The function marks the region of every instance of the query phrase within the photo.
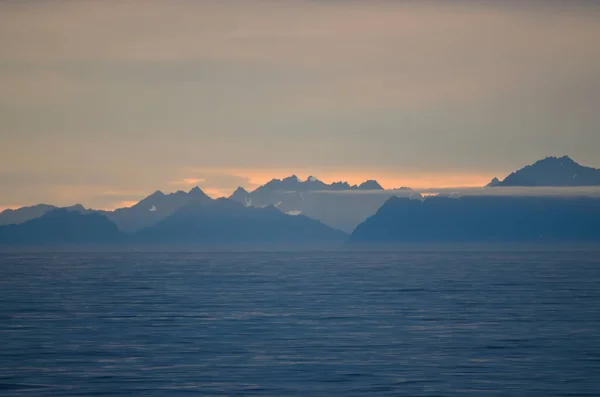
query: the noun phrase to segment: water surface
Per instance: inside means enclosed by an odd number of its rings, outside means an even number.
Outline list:
[[[598,251],[426,251],[392,252],[98,253],[0,253],[0,394],[8,396],[74,396],[113,395],[176,396],[183,395],[246,396],[461,396],[465,395],[600,396],[600,256]]]

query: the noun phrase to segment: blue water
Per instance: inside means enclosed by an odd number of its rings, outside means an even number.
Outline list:
[[[530,396],[600,396],[600,253],[596,251],[525,251],[499,252],[494,251],[456,251],[257,253],[0,253],[0,396],[77,396],[110,395],[176,396],[183,395],[245,396],[457,396],[469,395]]]

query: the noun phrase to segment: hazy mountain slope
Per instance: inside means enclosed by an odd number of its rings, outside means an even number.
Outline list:
[[[350,233],[360,223],[375,212],[388,198],[395,195],[404,196],[415,196],[414,192],[410,189],[392,190],[385,191],[377,181],[369,180],[359,185],[351,185],[346,182],[336,182],[327,184],[312,176],[304,182],[293,175],[282,180],[274,179],[250,193],[239,187],[229,198],[246,206],[261,207],[272,205],[284,213],[295,214],[302,214],[322,222],[333,228]]]
[[[71,211],[67,209],[55,209],[39,217],[19,224],[0,226],[0,243],[5,244],[65,244],[94,243],[110,243],[120,241],[121,235],[116,225],[100,213],[88,213],[84,214],[77,211]]]
[[[192,204],[179,210],[160,222],[139,232],[133,237],[136,242],[145,243],[208,243],[231,244],[241,243],[282,244],[334,243],[343,241],[348,237],[344,233],[333,229],[318,221],[302,216],[295,216],[287,215],[273,207],[259,208],[247,207],[227,199],[219,199],[204,205]]]
[[[554,197],[506,197],[482,196],[457,198],[439,197],[431,197],[421,201],[398,198],[392,198],[383,205],[376,214],[357,227],[350,239],[352,243],[380,243],[426,241],[505,241],[509,242],[570,241],[587,241],[600,240],[600,199],[579,197],[560,198]]]
[[[229,198],[231,200],[240,203],[244,205],[248,205],[248,201],[250,198],[250,193],[242,187],[238,187],[232,194]]]
[[[0,225],[19,224],[39,217],[50,211],[51,211],[57,208],[56,206],[44,204],[39,204],[32,206],[24,207],[16,209],[8,209],[0,213]]]
[[[397,195],[404,197],[413,195],[413,191],[349,191],[331,192],[319,191],[300,194],[281,194],[278,199],[278,209],[287,213],[299,213],[320,221],[334,228],[350,233],[354,230],[356,226],[372,215],[391,197]]]
[[[43,204],[39,204],[37,205],[19,208],[14,210],[8,209],[0,213],[0,225],[20,224],[33,219],[38,218],[51,211],[60,208],[53,205]],[[78,204],[70,207],[63,207],[69,210],[81,212],[83,213],[93,211],[85,209],[82,205]]]
[[[123,208],[110,212],[103,212],[107,217],[117,225],[120,230],[128,233],[132,233],[157,223],[182,208],[193,203],[207,203],[213,200],[197,187],[187,192],[179,191],[175,193],[167,194],[158,191],[145,198],[133,206],[128,208]]]

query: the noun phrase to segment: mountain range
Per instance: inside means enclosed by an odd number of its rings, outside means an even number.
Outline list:
[[[343,242],[347,238],[347,234],[329,227],[316,220],[303,216],[294,216],[285,214],[273,207],[258,208],[248,207],[227,199],[221,199],[206,201],[194,201],[181,207],[153,225],[132,233],[125,233],[102,212],[85,213],[64,208],[54,209],[37,218],[18,224],[0,226],[0,244],[68,244],[94,243],[173,244],[247,244],[327,244]]]
[[[20,224],[32,219],[40,217],[48,212],[60,208],[54,205],[42,204],[14,209],[8,209],[0,213],[0,226],[3,225]],[[93,211],[85,209],[82,205],[78,204],[70,207],[61,207],[66,209],[83,213]]]
[[[19,224],[4,225],[0,226],[0,244],[77,244],[114,243],[120,241],[123,234],[116,225],[99,212],[86,213],[66,208],[60,208],[51,210],[39,217]]]
[[[384,190],[382,186],[375,180],[368,180],[358,185],[351,185],[346,182],[339,181],[328,184],[321,181],[317,178],[313,176],[309,176],[305,181],[300,180],[296,175],[292,175],[281,180],[279,179],[273,179],[264,185],[251,192],[255,195],[259,195],[263,192],[280,191],[300,191],[304,192],[311,191],[335,191],[358,190]]]
[[[552,202],[556,212],[543,215],[551,219],[556,213],[586,222],[576,210],[570,213],[552,201],[535,197],[528,201],[503,201],[498,198],[463,197],[449,203],[438,198],[424,198],[421,194],[407,187],[385,190],[376,180],[369,180],[359,185],[351,185],[346,182],[325,183],[312,176],[304,181],[293,175],[282,180],[274,179],[250,192],[239,186],[228,199],[212,199],[199,188],[167,194],[157,191],[131,207],[108,211],[86,209],[80,204],[64,208],[43,204],[0,212],[0,243],[22,243],[131,242],[142,243],[177,242],[202,243],[311,242],[339,241],[352,232],[352,241],[359,239],[382,239],[387,232],[389,239],[409,237],[389,227],[393,224],[417,229],[429,225],[435,230],[453,230],[457,239],[461,235],[447,225],[435,225],[446,218],[435,215],[448,213],[448,218],[474,231],[481,222],[491,222],[485,211],[493,213],[498,207],[509,220],[513,214],[507,208],[520,208],[524,219],[535,213],[535,205],[545,205]],[[502,181],[496,178],[489,185],[488,195],[497,186],[587,186],[600,185],[600,170],[580,165],[567,156],[543,159],[510,174]],[[389,206],[395,202],[403,216],[386,216]],[[464,239],[481,238],[487,235],[481,231],[473,235],[464,234]],[[441,235],[430,236],[422,235],[422,239],[449,238]],[[502,239],[503,230],[488,238]],[[584,212],[597,209],[586,204]],[[454,211],[465,216],[452,218]],[[557,227],[561,223],[557,221],[547,227]],[[570,231],[575,226],[565,224]],[[590,222],[595,218],[592,212]],[[517,226],[504,226],[509,229]]]
[[[538,161],[531,165],[526,166],[508,175],[502,182],[498,178],[494,178],[488,185],[489,187],[502,186],[551,187],[600,186],[600,169],[593,168],[580,165],[568,156],[560,157],[548,157]]]
[[[135,242],[165,243],[242,244],[292,244],[296,243],[311,244],[342,242],[348,237],[345,233],[331,228],[316,220],[303,216],[294,216],[285,214],[272,206],[262,208],[248,207],[228,199],[220,198],[209,203],[188,205],[177,211],[172,215],[152,226],[142,230],[133,236]]]
[[[437,196],[419,200],[412,200],[405,198],[391,198],[371,217],[355,229],[349,241],[354,244],[386,244],[402,242],[575,242],[600,241],[600,198],[584,197],[522,197],[476,196],[455,198]]]
[[[145,228],[153,225],[168,217],[180,209],[193,204],[205,204],[214,201],[198,187],[195,187],[188,192],[178,191],[174,193],[166,194],[160,191],[155,192],[131,207],[118,209],[114,211],[104,211],[102,212],[106,217],[117,225],[120,230],[126,233],[134,233]]]
[[[293,175],[282,180],[274,179],[250,192],[240,187],[228,198],[247,206],[262,207],[272,205],[276,207],[281,211],[290,214],[303,214],[312,218],[317,219],[334,228],[350,233],[360,223],[375,212],[389,197],[396,196],[415,197],[420,195],[408,188],[386,190],[375,180],[368,180],[358,185],[351,185],[346,182],[335,182],[327,184],[312,176],[303,181]]]

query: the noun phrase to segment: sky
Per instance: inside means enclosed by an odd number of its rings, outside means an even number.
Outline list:
[[[0,209],[40,203],[63,205],[82,203],[87,207],[109,209],[129,205],[158,189],[168,192],[199,186],[213,196],[229,195],[238,185],[251,189],[276,177],[314,175],[326,182],[345,180],[353,184],[375,178],[386,188],[405,186],[424,188],[479,186],[544,157],[568,155],[584,165],[600,166],[600,1],[387,0],[219,0],[120,1],[54,0],[4,1],[0,1]]]

